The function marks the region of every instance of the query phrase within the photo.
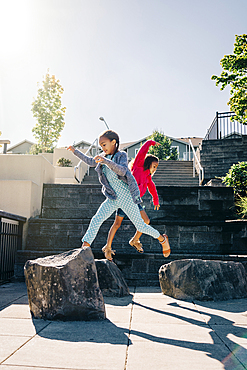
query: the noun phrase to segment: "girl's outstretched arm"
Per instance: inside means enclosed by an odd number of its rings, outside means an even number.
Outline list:
[[[96,167],[97,164],[95,160],[94,159],[94,158],[88,156],[83,153],[77,149],[76,149],[72,146],[70,146],[66,149],[72,151],[72,153],[78,157],[80,159],[87,164],[92,167]]]
[[[125,176],[126,172],[127,172],[128,168],[127,154],[125,152],[121,152],[121,155],[119,159],[119,163],[117,164],[111,160],[104,157],[98,156],[94,157],[95,162],[98,163],[102,163],[106,165],[118,175],[121,176]]]
[[[132,168],[135,166],[136,166],[140,167],[144,165],[145,158],[148,151],[151,145],[152,146],[153,146],[157,144],[155,141],[150,139],[151,140],[148,140],[142,145],[137,154],[134,160]]]
[[[153,203],[156,208],[157,205],[159,210],[159,199],[156,187],[154,183],[151,178],[151,176],[149,176],[149,180],[147,185],[149,193],[151,194],[153,199]]]

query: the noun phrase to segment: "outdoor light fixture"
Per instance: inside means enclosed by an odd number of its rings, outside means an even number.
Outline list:
[[[99,118],[102,122],[103,120],[105,124],[108,130],[109,130],[109,129],[108,125],[103,117],[99,117]]]

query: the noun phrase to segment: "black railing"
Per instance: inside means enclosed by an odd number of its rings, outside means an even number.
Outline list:
[[[223,139],[236,138],[240,137],[243,135],[247,135],[247,126],[240,123],[230,119],[235,116],[235,112],[226,112],[220,113],[216,112],[216,115],[204,139],[205,140]]]
[[[26,217],[19,216],[2,211],[0,211],[0,282],[5,281],[11,278],[14,274],[14,267],[16,254],[17,250],[22,249],[22,243],[23,225],[26,221]]]

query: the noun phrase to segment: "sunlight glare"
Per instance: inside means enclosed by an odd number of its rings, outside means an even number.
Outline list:
[[[18,53],[24,49],[27,43],[28,33],[28,13],[29,13],[27,1],[11,0],[0,0],[0,45],[1,55],[5,57]]]

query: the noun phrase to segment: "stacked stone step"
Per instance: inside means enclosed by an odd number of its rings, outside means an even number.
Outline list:
[[[216,177],[221,177],[226,175],[232,165],[233,164],[244,161],[247,161],[247,136],[245,135],[240,138],[230,139],[208,140],[202,140],[202,146],[200,152],[200,158],[201,164],[204,169],[205,182]]]
[[[97,172],[96,172],[94,167],[89,167],[89,169],[88,173],[86,173],[83,179],[83,183],[86,184],[99,184],[99,182]]]
[[[151,285],[158,284],[158,270],[161,265],[173,259],[185,258],[199,258],[203,256],[207,258],[228,258],[229,254],[244,254],[246,250],[247,227],[245,222],[228,223],[228,219],[232,218],[233,193],[231,188],[165,186],[157,186],[161,206],[159,211],[154,211],[150,194],[146,194],[143,199],[146,210],[151,220],[151,225],[158,229],[161,233],[166,233],[169,237],[172,253],[169,259],[164,259],[159,242],[147,235],[143,235],[141,239],[145,250],[144,254],[137,253],[133,247],[129,246],[128,242],[135,232],[135,228],[129,220],[124,220],[114,239],[113,247],[116,251],[115,261],[123,272],[125,277],[129,284],[140,285]],[[28,236],[25,251],[19,251],[16,266],[16,275],[21,274],[23,266],[27,259],[54,254],[80,247],[82,238],[92,217],[105,199],[101,191],[101,185],[93,185],[44,184],[41,217],[29,220]],[[112,217],[104,222],[92,246],[95,258],[104,258],[101,249],[105,244],[109,229],[114,219],[114,214]]]
[[[153,178],[154,182],[158,185],[169,186],[198,186],[198,182],[199,182],[197,173],[193,178],[193,161],[164,161],[159,161],[159,166]],[[94,168],[89,168],[89,174],[84,175],[83,184],[99,184],[98,177],[96,172]]]
[[[153,177],[153,179],[156,185],[171,186],[198,186],[199,184],[198,176],[195,172],[195,177],[193,177],[193,161],[164,161],[159,161],[159,165],[157,170]]]

